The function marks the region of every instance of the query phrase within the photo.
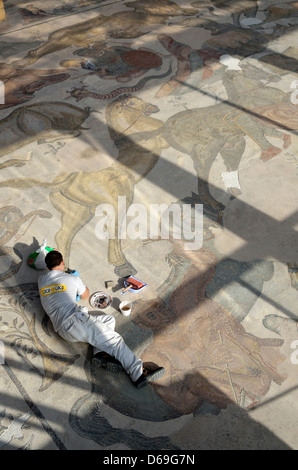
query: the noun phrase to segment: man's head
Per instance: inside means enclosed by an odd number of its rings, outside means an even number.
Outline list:
[[[56,251],[49,251],[45,258],[45,262],[47,266],[48,269],[51,270],[60,266],[63,260],[62,254],[60,252]]]

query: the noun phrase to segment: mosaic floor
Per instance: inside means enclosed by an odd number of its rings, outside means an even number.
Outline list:
[[[297,181],[298,77],[298,2],[267,0],[142,0],[128,1],[72,0],[26,1],[8,0],[0,3],[0,252],[0,449],[172,450],[229,449],[298,449],[298,330]],[[135,388],[125,373],[113,374],[90,364],[91,348],[84,343],[68,344],[55,333],[40,303],[36,282],[41,272],[27,265],[27,259],[44,241],[62,252],[67,266],[78,271],[91,292],[105,290],[114,300],[106,312],[116,316],[117,329],[140,358],[166,368],[164,378],[140,391]],[[140,291],[122,293],[124,277],[132,274],[148,285]],[[132,302],[132,314],[126,318],[119,312],[119,303],[124,299]]]

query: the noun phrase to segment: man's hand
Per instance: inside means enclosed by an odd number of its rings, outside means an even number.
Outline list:
[[[79,277],[79,272],[75,270],[73,270],[69,272],[71,273],[69,274],[75,275]]]

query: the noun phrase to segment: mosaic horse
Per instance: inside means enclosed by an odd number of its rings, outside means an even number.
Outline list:
[[[74,172],[60,175],[51,183],[44,182],[34,179],[9,179],[0,184],[0,187],[12,187],[20,189],[25,189],[33,187],[42,187],[50,190],[50,200],[55,208],[61,215],[61,228],[57,233],[55,239],[57,247],[63,254],[66,265],[68,265],[72,240],[81,229],[94,217],[97,207],[101,204],[110,204],[114,209],[116,217],[115,222],[115,227],[107,227],[115,233],[115,238],[109,237],[108,260],[115,268],[115,273],[121,277],[133,273],[134,269],[126,259],[122,251],[121,242],[117,236],[119,223],[118,216],[118,196],[125,196],[127,209],[133,200],[135,184],[149,173],[158,161],[162,150],[168,144],[158,135],[142,141],[135,145],[132,137],[127,137],[135,133],[139,136],[146,130],[153,131],[164,125],[161,121],[153,118],[150,114],[158,112],[159,108],[148,103],[139,98],[125,95],[106,106],[106,119],[110,134],[119,152],[118,161],[109,167],[93,172]]]

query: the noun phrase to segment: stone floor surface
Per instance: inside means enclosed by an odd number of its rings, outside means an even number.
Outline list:
[[[5,0],[0,2],[0,389],[0,449],[132,451],[191,452],[201,450],[298,450],[298,310],[297,206],[298,130],[298,2],[270,0],[131,0],[67,0],[31,1]],[[125,372],[114,374],[91,364],[92,347],[83,343],[68,343],[56,334],[40,303],[37,281],[44,269],[34,269],[26,261],[42,244],[62,251],[67,267],[77,270],[92,294],[100,290],[111,296],[112,303],[104,312],[116,317],[116,329],[141,360],[166,368],[164,377],[138,391]],[[147,284],[143,290],[122,293],[125,277],[131,275]],[[132,302],[132,313],[125,317],[118,308],[122,299]],[[98,315],[87,300],[77,301]]]

